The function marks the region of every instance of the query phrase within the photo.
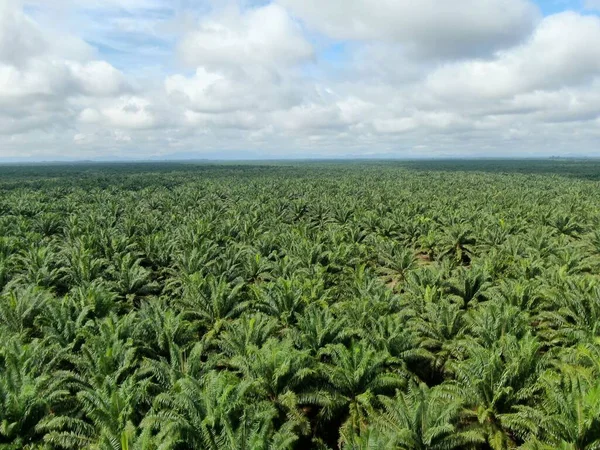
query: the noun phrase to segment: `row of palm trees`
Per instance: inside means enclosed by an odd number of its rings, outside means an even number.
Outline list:
[[[188,167],[171,172],[152,167],[76,173],[50,178],[24,173],[20,183],[6,179],[0,210],[0,449],[286,449],[297,448],[392,449],[600,449],[600,250],[598,182],[539,175],[411,171],[395,166],[299,166],[284,167]]]

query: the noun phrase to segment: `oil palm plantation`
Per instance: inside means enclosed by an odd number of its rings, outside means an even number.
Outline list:
[[[156,164],[91,166],[0,167],[0,449],[125,449],[129,450],[238,449],[468,449],[600,449],[600,288],[597,275],[600,264],[598,163],[527,161],[516,166],[509,162],[370,162],[361,164]]]

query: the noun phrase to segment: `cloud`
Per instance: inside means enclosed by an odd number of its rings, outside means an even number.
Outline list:
[[[29,60],[44,53],[47,49],[47,42],[44,40],[41,32],[33,21],[24,14],[15,1],[9,0],[5,0],[0,5],[0,61],[10,65],[20,66],[24,64]]]
[[[508,97],[529,91],[555,89],[588,81],[600,74],[600,46],[589,43],[600,42],[600,18],[593,16],[584,16],[569,12],[547,17],[542,21],[528,41],[520,46],[500,53],[492,60],[478,60],[448,64],[432,73],[428,78],[427,85],[435,93],[445,98],[459,97],[476,100],[482,97],[490,99]]]
[[[196,67],[195,73],[188,76],[177,74],[166,77],[164,87],[169,103],[182,110],[183,127],[203,125],[209,127],[246,129],[266,126],[267,115],[273,111],[287,111],[303,102],[305,81],[298,78],[295,71],[299,64],[312,60],[314,53],[312,46],[305,37],[300,27],[281,6],[273,4],[243,9],[232,6],[216,10],[201,19],[195,28],[184,35],[179,46],[179,53],[186,63]]]
[[[0,4],[0,62],[19,67],[25,66],[28,62],[45,57],[57,57],[79,61],[93,58],[94,52],[91,46],[78,36],[70,35],[59,29],[53,28],[44,28],[23,11],[23,4],[17,0],[3,0]]]
[[[69,68],[74,81],[82,94],[94,96],[110,96],[117,95],[129,89],[125,76],[111,65],[105,61],[92,61],[85,64],[81,64],[68,62],[66,63]]]
[[[588,10],[595,11],[600,10],[600,0],[584,0],[584,8]]]
[[[53,0],[51,3],[46,0],[22,0],[24,5],[57,9],[61,9],[77,7],[95,10],[105,10],[109,9],[122,10],[129,12],[136,12],[140,10],[154,10],[167,8],[170,2],[167,0]]]
[[[210,72],[201,67],[197,69],[193,76],[187,77],[180,75],[175,75],[165,78],[165,90],[172,105],[182,106],[197,112],[218,114],[245,110],[262,111],[292,107],[300,102],[302,98],[302,92],[288,79],[265,72],[244,73],[238,74]]]
[[[114,129],[153,129],[159,127],[158,118],[159,113],[155,110],[151,101],[143,97],[131,96],[122,96],[122,97],[112,100],[97,109],[88,107],[82,110],[79,115],[79,122],[86,124],[93,124],[102,125]]]
[[[383,0],[376,2],[368,0],[278,0],[278,3],[290,9],[311,27],[335,39],[398,42],[408,46],[416,56],[449,58],[482,55],[516,44],[533,29],[539,15],[538,9],[526,0],[463,0],[456,2],[437,0]]]
[[[180,45],[180,52],[184,61],[190,65],[216,69],[236,69],[240,67],[257,66],[270,68],[282,65],[291,65],[310,59],[313,55],[313,49],[304,37],[299,25],[295,23],[285,9],[274,4],[250,9],[242,12],[237,8],[228,8],[216,15],[202,19],[197,29],[185,36]]]
[[[525,0],[465,0],[460,2],[385,0],[376,3],[365,0],[260,0],[170,2],[166,0],[82,1],[5,0],[0,6],[0,158],[10,156],[95,158],[183,155],[290,157],[350,155],[495,155],[582,152],[596,153],[600,127],[600,17],[569,11],[540,18],[536,6]]]
[[[154,72],[165,73],[160,71],[161,59],[171,57],[173,52],[172,48],[178,36],[185,27],[180,21],[177,11],[179,5],[184,3],[164,0],[21,0],[29,16],[37,20],[45,35],[54,34],[53,39],[45,39],[52,42],[54,47],[63,47],[54,52],[64,58],[81,60],[100,59],[98,54],[104,54],[109,58],[112,65],[121,69],[127,68],[129,72],[138,75],[148,74],[150,66]],[[74,53],[78,49],[66,47],[64,43],[72,47],[75,42],[75,37],[79,38],[79,42],[88,49],[88,54],[77,58],[67,52]]]
[[[132,89],[125,76],[106,61],[89,59],[93,54],[85,43],[75,36],[60,34],[53,30],[46,30],[24,13],[21,5],[13,1],[7,1],[0,6],[0,104],[2,108],[1,117],[5,125],[0,128],[0,134],[24,133],[36,129],[53,129],[59,126],[68,126],[77,114],[72,100],[80,97],[99,98],[119,96]]]
[[[286,131],[304,134],[310,134],[331,129],[340,129],[347,126],[348,122],[343,119],[341,110],[337,104],[325,104],[305,103],[282,112],[278,112],[273,115],[273,123],[281,129]]]

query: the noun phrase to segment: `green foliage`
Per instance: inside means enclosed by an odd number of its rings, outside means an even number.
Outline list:
[[[129,450],[240,449],[511,449],[600,450],[600,209],[598,163],[570,161],[472,161],[436,163],[304,163],[247,165],[145,164],[0,168],[0,449],[125,449]]]

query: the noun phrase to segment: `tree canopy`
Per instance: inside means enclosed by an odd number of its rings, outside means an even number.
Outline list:
[[[600,163],[590,161],[578,178],[578,164],[565,171],[564,162],[524,162],[520,165],[484,162],[402,163],[158,164],[0,167],[0,449],[112,449],[116,450],[255,449],[553,449],[600,450],[600,182],[589,175]]]

